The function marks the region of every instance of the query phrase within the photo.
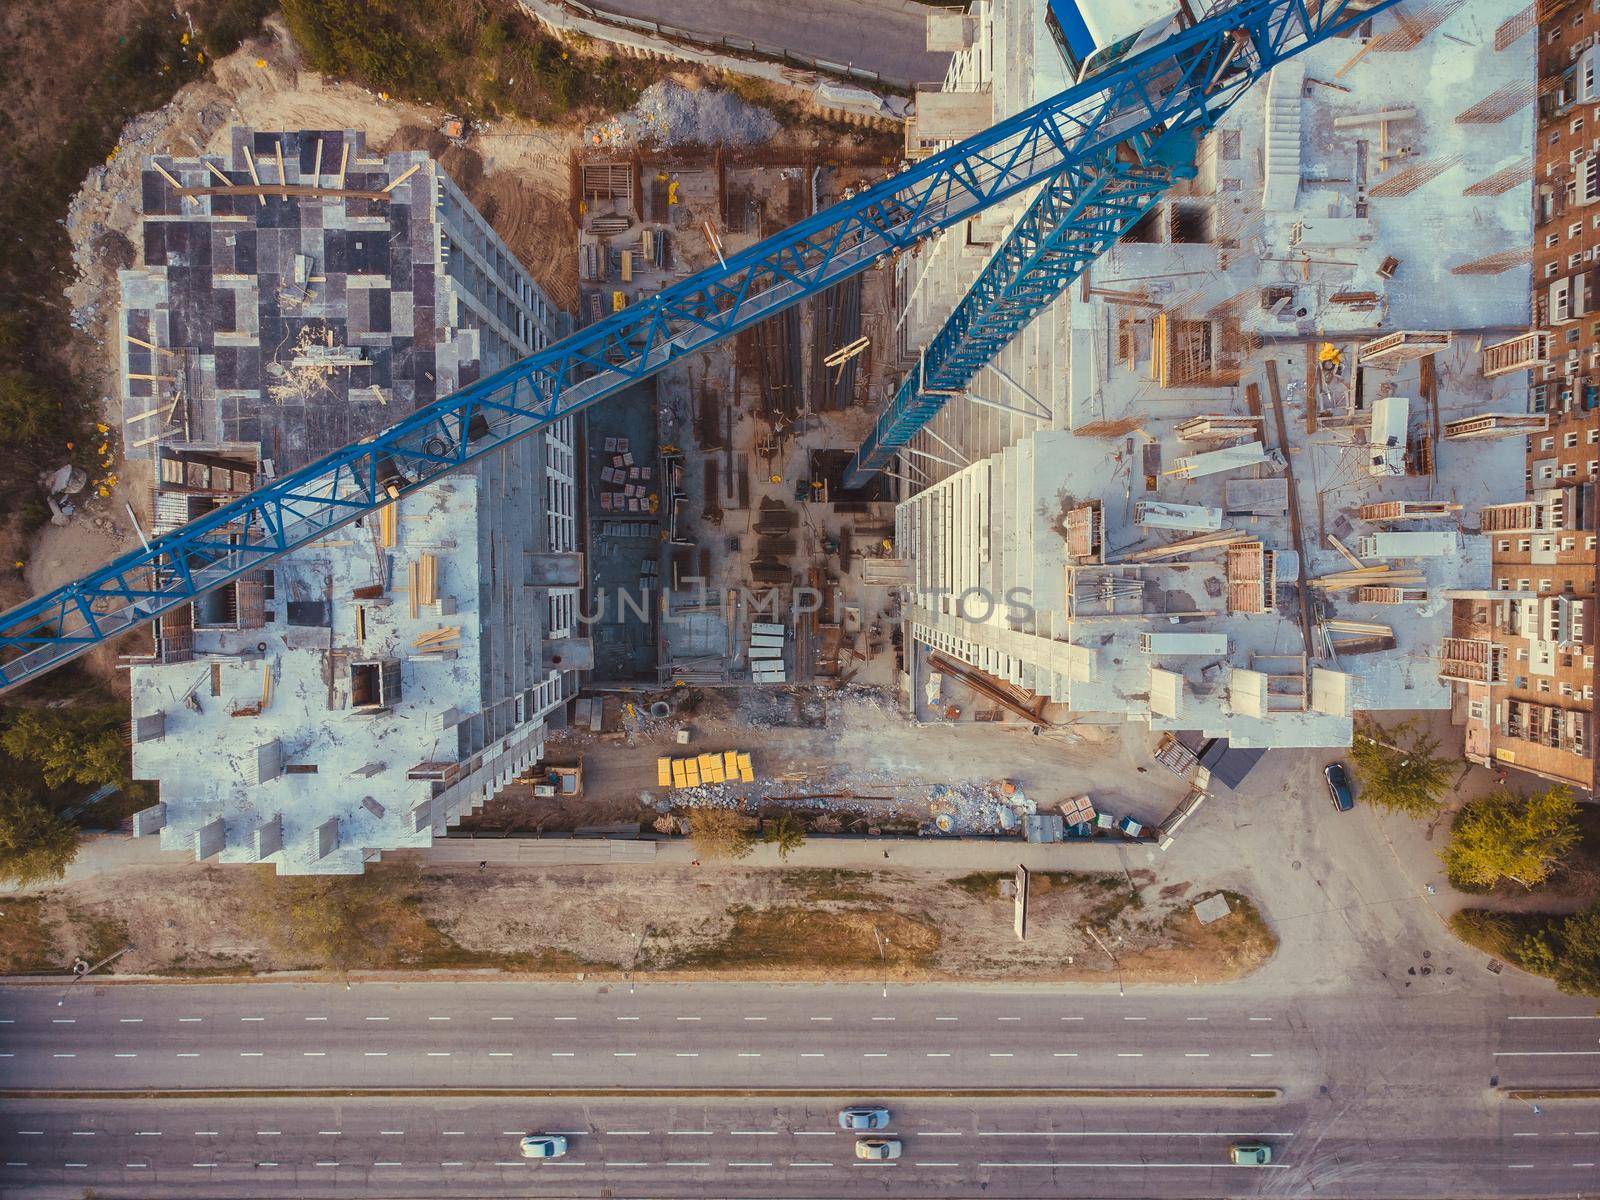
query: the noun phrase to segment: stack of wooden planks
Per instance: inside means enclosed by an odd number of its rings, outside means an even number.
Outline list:
[[[1388,564],[1383,564],[1349,569],[1307,580],[1311,586],[1324,590],[1351,590],[1365,586],[1387,586],[1421,584],[1426,582],[1426,577],[1419,571],[1408,569],[1400,569]]]
[[[460,626],[446,626],[426,632],[413,640],[412,645],[419,655],[429,655],[455,651],[460,648]]]

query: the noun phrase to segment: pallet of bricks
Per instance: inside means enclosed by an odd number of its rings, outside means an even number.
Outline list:
[[[610,463],[601,470],[603,489],[600,495],[600,504],[602,512],[639,513],[655,511],[655,498],[651,490],[653,471],[652,466],[636,464],[630,448],[630,440],[625,437],[608,437],[603,444]]]
[[[727,751],[704,753],[686,758],[658,757],[658,786],[681,789],[721,783],[752,783],[754,779],[752,756],[748,752]]]

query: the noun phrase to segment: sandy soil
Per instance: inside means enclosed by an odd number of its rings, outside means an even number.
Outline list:
[[[1087,921],[1115,951],[1126,980],[1204,981],[1244,975],[1267,959],[1276,945],[1249,906],[1209,928],[1197,924],[1190,907],[1213,890],[1182,883],[1157,888],[1151,872],[1088,876],[1035,876],[1028,943],[1017,943],[1012,930],[1013,902],[999,895],[995,877],[901,871],[755,870],[712,867],[698,870],[584,868],[427,874],[416,880],[405,921],[432,932],[421,946],[413,937],[395,958],[356,964],[374,967],[507,966],[515,969],[647,971],[679,976],[806,978],[877,977],[885,971],[903,978],[1020,979],[1104,978],[1114,968],[1081,929]],[[26,901],[29,928],[56,930],[49,938],[0,932],[0,972],[40,970],[54,954],[69,957],[111,943],[135,947],[115,964],[116,973],[267,971],[318,966],[275,947],[254,915],[275,879],[240,869],[190,869],[161,867],[84,881]],[[889,940],[882,959],[875,929]]]

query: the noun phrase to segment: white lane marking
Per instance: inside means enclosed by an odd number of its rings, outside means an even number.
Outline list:
[[[1123,1021],[1144,1021],[1148,1019],[1146,1016],[1124,1016]]]
[[[404,1131],[400,1130],[388,1131],[390,1130],[380,1130],[380,1136],[404,1136]]]
[[[1529,1163],[1507,1163],[1505,1169],[1533,1169],[1535,1164]]]
[[[66,1168],[86,1168],[88,1164],[80,1162],[66,1162],[62,1165]]]
[[[820,1052],[802,1052],[799,1057],[816,1058],[820,1058],[825,1057],[825,1054]]]
[[[865,1052],[862,1057],[886,1057],[888,1056],[887,1052]]]
[[[759,1022],[763,1022],[769,1019],[765,1016],[745,1016],[741,1019],[745,1021]]]
[[[1247,1020],[1255,1022],[1269,1022],[1274,1019],[1270,1016],[1250,1016]]]
[[[315,1163],[316,1166],[323,1167],[337,1167],[341,1164],[336,1160],[320,1160]]]
[[[830,1162],[812,1161],[793,1161],[786,1165],[792,1168],[830,1168],[834,1165]]]
[[[959,1164],[953,1161],[947,1162],[919,1161],[912,1164],[912,1166],[941,1168],[946,1167],[957,1167]]]
[[[614,1019],[618,1021],[637,1021],[641,1019],[639,1016],[618,1016]]]
[[[1209,1018],[1205,1016],[1190,1016],[1185,1018],[1186,1021],[1195,1022],[1204,1022],[1209,1020]]]
[[[1016,1169],[1046,1169],[1053,1170],[1073,1168],[1082,1169],[1170,1169],[1209,1170],[1228,1165],[1213,1161],[1197,1163],[1117,1162],[1081,1162],[1048,1161],[1044,1162],[981,1162],[977,1164],[980,1168],[995,1169],[1005,1168]],[[1264,1169],[1287,1169],[1285,1165],[1275,1163]],[[1263,1168],[1256,1167],[1247,1169],[1258,1170]]]
[[[838,1131],[830,1130],[824,1130],[820,1131],[793,1131],[792,1136],[836,1136]]]
[[[126,1163],[124,1168],[131,1169],[148,1169],[149,1164],[143,1163]]]
[[[1273,1057],[1273,1053],[1269,1052],[1252,1052],[1249,1056],[1253,1058],[1260,1058]]]
[[[488,1019],[492,1021],[512,1021],[516,1018],[512,1016],[492,1016]]]
[[[162,1136],[161,1131],[135,1131],[134,1136]]]
[[[52,1019],[51,1023],[58,1024],[71,1024],[76,1023],[76,1019]]]
[[[713,1131],[707,1130],[693,1130],[683,1131],[667,1130],[667,1136],[712,1136]]]
[[[364,1052],[364,1056],[387,1056],[387,1052]]]
[[[514,1056],[513,1052],[488,1052],[488,1057],[512,1057]]]
[[[1600,1131],[1574,1131],[1572,1136],[1600,1136]]]
[[[637,1052],[614,1052],[614,1057],[637,1057]]]
[[[1534,1138],[1540,1136],[1537,1132],[1516,1132],[1511,1135],[1517,1138]]]
[[[874,1016],[870,1018],[873,1021],[893,1021],[897,1018],[893,1016]]]
[[[198,1023],[202,1022],[204,1018],[198,1017],[180,1017],[178,1019],[179,1023]]]
[[[196,1131],[194,1136],[220,1136],[219,1131]]]
[[[731,1136],[776,1136],[777,1130],[729,1130]]]
[[[555,1016],[550,1019],[557,1021],[576,1021],[580,1018],[576,1016]]]
[[[1059,1018],[1061,1021],[1082,1021],[1086,1019],[1084,1016],[1064,1016]]]
[[[257,1164],[258,1167],[267,1168],[276,1168],[279,1164],[275,1161],[264,1161]]]
[[[1577,1015],[1509,1015],[1505,1018],[1509,1021],[1577,1021],[1600,1020],[1600,1014],[1594,1015],[1581,1014]]]
[[[668,1167],[707,1167],[711,1164],[706,1161],[668,1161],[664,1165]]]
[[[988,1056],[996,1058],[1003,1057],[1007,1058],[1014,1057],[1014,1054],[1009,1052],[991,1052]]]
[[[608,1136],[648,1136],[650,1131],[646,1130],[607,1130],[603,1132]]]
[[[652,1164],[641,1161],[629,1161],[607,1160],[604,1165],[612,1167],[645,1167]]]
[[[679,1021],[700,1021],[702,1018],[698,1016],[678,1016],[674,1018]]]
[[[62,1053],[58,1052],[53,1054],[53,1057],[58,1058],[72,1058],[76,1057],[75,1053]]]
[[[329,1017],[323,1016],[307,1016],[302,1019],[307,1022],[316,1022],[327,1021]]]
[[[1521,1052],[1495,1052],[1493,1057],[1535,1057],[1566,1056],[1600,1056],[1600,1051],[1523,1051]]]
[[[1596,1166],[1593,1162],[1575,1162],[1570,1165],[1575,1168],[1590,1167]]]
[[[960,1131],[916,1131],[918,1136],[933,1137],[959,1137],[963,1135]]]
[[[130,1058],[137,1057],[136,1053],[129,1052],[127,1053],[118,1053],[114,1054],[114,1058]]]
[[[318,1131],[320,1136],[342,1136],[342,1131],[337,1131],[321,1130]]]
[[[402,1165],[399,1161],[374,1161],[374,1167],[398,1167]]]
[[[1143,1052],[1118,1052],[1117,1057],[1125,1057],[1129,1058],[1136,1057],[1143,1057]]]
[[[265,1018],[260,1016],[251,1016],[247,1017],[241,1017],[238,1019],[242,1022],[261,1022],[265,1020]]]
[[[21,1136],[43,1136],[44,1131],[40,1130],[18,1130],[18,1134]]]
[[[175,1057],[181,1057],[194,1058],[199,1057],[199,1052],[177,1052]]]
[[[855,1167],[860,1168],[888,1168],[897,1167],[898,1163],[887,1161],[877,1161],[875,1162],[858,1162],[851,1164]]]
[[[308,1057],[325,1057],[327,1052],[302,1052],[302,1055]]]
[[[727,1164],[730,1168],[735,1167],[752,1167],[756,1168],[771,1167],[773,1164],[769,1161],[762,1162],[756,1161],[731,1161]]]
[[[71,1136],[95,1136],[95,1131],[71,1131]]]
[[[427,1056],[432,1057],[447,1057],[451,1056],[451,1052],[427,1052]]]
[[[1020,1021],[1023,1019],[1019,1016],[999,1016],[995,1019],[999,1021]]]
[[[387,1021],[391,1018],[387,1016],[366,1016],[364,1019],[368,1021]]]
[[[1210,1057],[1209,1053],[1205,1052],[1186,1052],[1185,1057],[1193,1058]]]
[[[429,1016],[428,1021],[450,1021],[452,1017],[448,1016]]]
[[[239,1056],[244,1057],[263,1057],[265,1052],[239,1052]]]
[[[441,1136],[465,1136],[465,1131],[441,1131]]]
[[[214,1162],[195,1162],[191,1164],[193,1168],[213,1168],[218,1165]]]
[[[142,1018],[121,1018],[118,1023],[142,1023],[144,1019]]]
[[[925,1057],[934,1057],[947,1058],[951,1057],[951,1052],[927,1052]]]
[[[808,1020],[816,1022],[831,1022],[834,1018],[830,1016],[811,1016]]]
[[[457,1167],[464,1166],[464,1162],[458,1161],[441,1161],[441,1167]]]
[[[522,1161],[497,1161],[494,1165],[504,1167],[522,1167],[528,1165]]]
[[[739,1052],[737,1057],[752,1058],[762,1057],[761,1052]]]
[[[697,1057],[699,1056],[698,1052],[677,1052],[675,1056],[680,1057]]]
[[[550,1057],[573,1057],[576,1055],[572,1052],[552,1052]]]
[[[8,1167],[27,1167],[29,1164],[25,1161],[15,1161],[9,1160],[4,1164]]]

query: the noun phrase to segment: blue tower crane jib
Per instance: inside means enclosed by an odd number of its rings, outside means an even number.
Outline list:
[[[1117,146],[1204,122],[1272,64],[1313,42],[1345,31],[1398,0],[1381,0],[1353,12],[1356,0],[1239,0],[1101,74],[901,171],[743,251],[406,417],[390,428],[237,498],[82,577],[0,614],[0,692],[8,690],[432,482],[837,283],[1042,181],[1064,175],[1085,191],[1057,197],[1103,238],[1148,179],[1117,161]],[[987,337],[1045,301],[1046,291],[1031,283],[1005,290],[1005,316],[973,325]],[[1069,247],[1040,239],[1040,253],[1071,255]]]
[[[1331,18],[1318,35],[1296,45],[1282,36],[1288,25],[1269,30],[1241,25],[1231,39],[1219,41],[1154,81],[1162,87],[1197,86],[1205,100],[1163,123],[1130,132],[1120,145],[1105,147],[1092,157],[1067,165],[1047,182],[923,352],[918,363],[880,413],[845,474],[846,487],[861,487],[889,464],[944,407],[1050,303],[1150,210],[1173,180],[1191,176],[1199,139],[1256,79],[1285,58],[1389,5],[1380,3],[1352,19],[1342,4],[1318,10]]]

